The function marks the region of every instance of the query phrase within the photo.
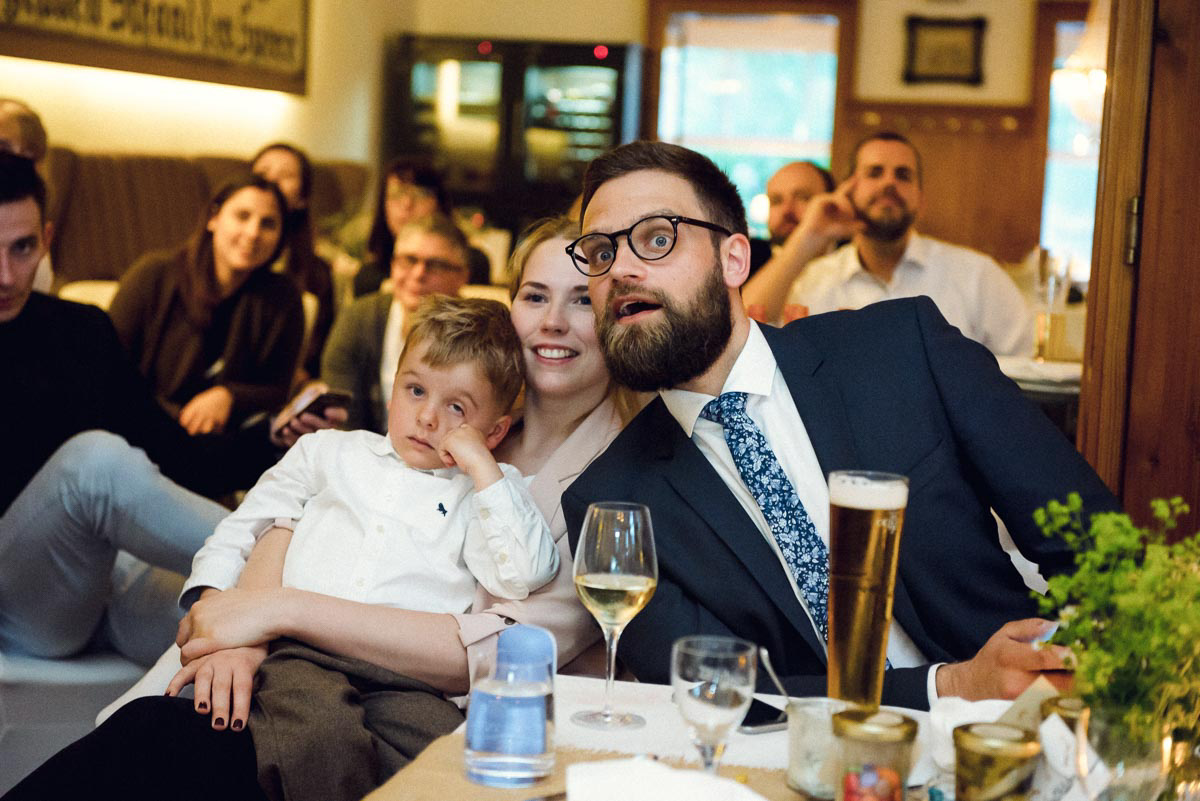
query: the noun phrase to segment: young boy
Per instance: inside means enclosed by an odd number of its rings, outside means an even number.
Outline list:
[[[554,541],[521,476],[512,466],[498,464],[491,453],[509,430],[509,410],[521,387],[521,349],[506,308],[498,302],[433,296],[424,301],[402,352],[389,410],[388,437],[365,431],[321,431],[304,437],[251,489],[238,509],[221,522],[195,558],[181,600],[186,607],[206,588],[225,589],[236,585],[253,549],[256,575],[282,575],[282,585],[353,600],[429,612],[458,613],[471,607],[477,581],[498,596],[519,599],[551,580],[560,566]],[[251,723],[261,785],[271,798],[358,798],[383,781],[433,738],[457,726],[462,714],[430,686],[359,660],[328,654],[291,640],[276,640],[256,676]]]
[[[423,302],[402,351],[389,410],[388,437],[365,431],[321,431],[303,438],[250,490],[237,510],[221,522],[195,558],[180,601],[186,608],[205,587],[224,589],[234,586],[256,541],[280,528],[292,530],[282,571],[282,584],[358,601],[424,611],[454,613],[470,608],[478,582],[495,595],[519,600],[552,579],[558,568],[557,552],[546,525],[515,468],[497,463],[491,452],[505,436],[511,421],[508,413],[522,385],[520,347],[506,308],[497,302],[434,296]]]

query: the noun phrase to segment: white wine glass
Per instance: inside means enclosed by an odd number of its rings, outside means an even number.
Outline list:
[[[704,770],[715,775],[729,735],[742,720],[752,700],[755,686],[757,653],[753,643],[729,637],[699,635],[681,638],[673,644],[671,659],[671,678],[675,703],[687,726],[690,738],[699,751]]]
[[[658,572],[649,508],[639,504],[604,501],[589,506],[574,557],[574,580],[576,591],[583,604],[596,619],[604,634],[607,658],[604,702],[602,710],[576,712],[571,718],[575,723],[594,728],[635,728],[645,725],[645,719],[633,713],[612,711],[611,699],[619,637],[625,626],[649,601],[656,588]]]

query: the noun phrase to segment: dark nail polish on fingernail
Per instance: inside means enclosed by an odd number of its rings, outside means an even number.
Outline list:
[[[224,725],[224,719],[220,717],[214,719],[214,725],[219,727]]]
[[[197,709],[201,712],[207,711],[208,707],[207,702],[201,702],[197,705]]]
[[[244,723],[240,720],[234,720],[231,727],[235,730],[241,730]]]

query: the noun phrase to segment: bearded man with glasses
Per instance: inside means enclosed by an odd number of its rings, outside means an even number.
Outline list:
[[[1062,434],[1001,373],[989,352],[948,324],[928,298],[905,299],[802,319],[782,329],[760,326],[747,318],[738,290],[749,273],[749,245],[743,205],[729,179],[706,157],[675,145],[635,141],[596,159],[585,174],[581,236],[566,251],[586,276],[605,359],[614,378],[633,389],[660,393],[562,496],[569,533],[577,537],[589,502],[616,499],[646,504],[651,510],[660,565],[657,593],[623,633],[619,658],[640,680],[666,683],[672,641],[694,633],[741,637],[766,647],[792,695],[824,695],[826,688],[826,607],[820,591],[828,572],[829,472],[842,469],[878,469],[908,475],[910,491],[901,545],[882,702],[923,709],[937,696],[1014,697],[1040,674],[1065,687],[1071,680],[1058,650],[1033,647],[1051,624],[1031,617],[1037,607],[1000,543],[990,508],[1002,517],[1020,550],[1049,574],[1072,566],[1072,553],[1062,542],[1044,537],[1031,518],[1033,509],[1076,490],[1089,511],[1117,509],[1117,501]],[[854,210],[832,198],[828,209],[802,222],[831,234],[855,224]]]

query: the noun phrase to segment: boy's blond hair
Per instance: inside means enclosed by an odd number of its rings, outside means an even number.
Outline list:
[[[508,309],[502,302],[477,298],[464,298],[435,294],[423,298],[414,316],[414,324],[406,337],[400,360],[401,364],[410,350],[422,343],[429,343],[423,360],[432,367],[444,367],[467,363],[477,364],[488,382],[502,414],[509,412],[523,385],[523,364],[520,341],[512,324]]]

